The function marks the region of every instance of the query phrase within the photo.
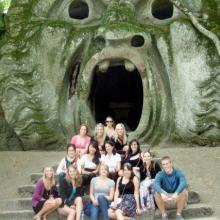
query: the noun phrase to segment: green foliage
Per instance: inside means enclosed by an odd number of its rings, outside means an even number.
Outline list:
[[[7,12],[7,11],[11,3],[11,0],[0,0],[0,12],[8,13]]]

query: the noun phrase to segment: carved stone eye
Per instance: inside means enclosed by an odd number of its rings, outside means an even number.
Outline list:
[[[74,19],[78,19],[81,20],[87,18],[89,15],[89,8],[87,3],[83,1],[79,0],[76,0],[72,2],[69,7],[69,16]]]
[[[164,20],[172,17],[173,15],[174,7],[172,3],[168,0],[155,0],[152,5],[151,9],[153,17],[154,17],[160,20]]]

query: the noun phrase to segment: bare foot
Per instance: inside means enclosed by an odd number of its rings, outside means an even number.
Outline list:
[[[41,220],[41,217],[39,215],[35,215],[33,218],[33,220]]]

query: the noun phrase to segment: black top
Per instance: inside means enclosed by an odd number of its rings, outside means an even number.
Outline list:
[[[43,198],[46,200],[50,198],[51,195],[53,198],[57,198],[58,196],[58,192],[56,186],[54,186],[50,189],[52,190],[46,190],[46,188],[44,188],[44,191],[42,197]]]
[[[132,159],[132,156],[134,155],[131,154],[129,155],[122,161],[122,165],[125,163],[129,163],[133,166],[131,167],[137,167],[141,168],[143,166],[143,162],[140,156],[138,158],[134,159]]]
[[[69,206],[71,206],[73,203],[76,197],[84,195],[83,194],[83,192],[82,187],[77,187],[75,188],[75,192],[74,196],[71,197],[73,187],[70,181],[69,183],[65,178],[62,178],[60,182],[59,189],[59,193],[62,200],[63,205],[65,204]]]
[[[107,136],[106,137],[103,144],[101,145],[99,145],[99,142],[98,145],[99,146],[101,146],[101,150],[99,149],[101,151],[105,151],[105,142],[111,139]],[[98,143],[97,139],[94,135],[92,138],[91,136],[91,141],[97,141]]]
[[[145,167],[144,166],[144,165],[141,166],[140,171],[141,181],[142,181],[148,176],[152,179],[154,179],[156,175],[160,170],[161,172],[161,168],[158,162],[151,161],[151,165],[150,167],[149,174],[147,171]]]
[[[134,194],[134,184],[132,180],[130,180],[127,184],[123,184],[122,181],[123,177],[121,177],[119,181],[119,195],[121,196],[125,194]]]
[[[127,144],[128,143],[124,144],[118,139],[116,140],[113,138],[109,139],[114,142],[115,146],[116,152],[122,156],[124,156],[126,152],[124,150],[123,152],[123,147],[127,145]]]

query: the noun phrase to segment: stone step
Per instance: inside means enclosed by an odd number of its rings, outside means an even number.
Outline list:
[[[31,199],[32,198],[17,198],[15,199],[14,199],[6,201],[6,203],[4,207],[4,209],[9,211],[20,210],[32,210]]]
[[[212,206],[210,206],[206,204],[198,203],[200,204],[193,204],[187,205],[187,206],[183,211],[182,213],[185,219],[197,218],[208,217],[212,216],[213,215],[213,211],[211,207]],[[176,211],[174,210],[169,210],[168,213],[169,218],[174,219],[176,214]],[[161,217],[159,210],[156,210],[155,215],[155,219],[160,219]]]
[[[188,205],[186,209],[183,212],[183,216],[187,219],[192,219],[196,218],[198,219],[205,220],[205,218],[206,217],[210,217],[213,213],[213,212],[210,206],[202,204],[194,204],[192,205]],[[32,210],[17,210],[15,211],[8,211],[0,212],[0,219],[3,220],[28,220],[32,219],[34,214]],[[48,218],[48,220],[63,220],[66,218],[59,216],[57,212],[53,212]],[[134,219],[139,220],[143,220],[150,219],[149,215],[143,214],[140,216],[138,216]],[[168,216],[169,214],[170,219],[174,219],[175,213],[175,211],[169,211]],[[157,210],[155,214],[155,220],[160,219],[160,214],[158,210]],[[83,219],[86,220],[90,218],[86,217]],[[206,219],[209,220],[213,220],[211,219]],[[204,218],[204,219],[200,219],[203,218]]]
[[[32,193],[34,189],[35,185],[21,185],[23,186],[19,186],[17,190],[17,192],[20,198],[21,197],[31,197],[32,195]]]
[[[3,220],[29,220],[33,219],[34,213],[32,210],[18,210],[16,211],[8,211],[0,212],[0,219]],[[57,212],[54,212],[50,214],[47,219],[50,220],[64,220],[65,218],[60,217]]]

